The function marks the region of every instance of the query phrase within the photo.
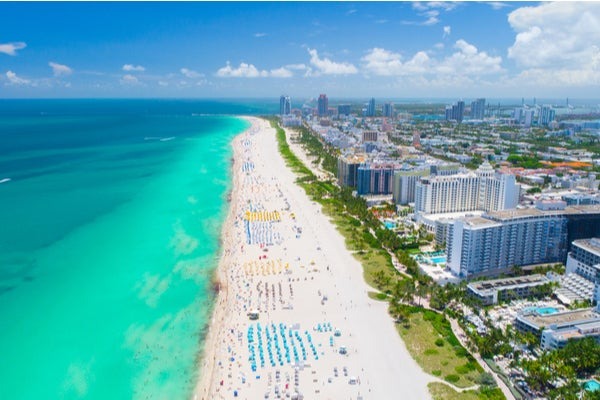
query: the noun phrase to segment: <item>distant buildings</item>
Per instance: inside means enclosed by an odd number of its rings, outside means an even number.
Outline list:
[[[319,117],[323,117],[328,116],[329,111],[328,108],[328,99],[326,94],[320,94],[319,98],[318,99],[318,115]]]
[[[383,117],[390,118],[394,118],[394,107],[393,103],[389,102],[388,103],[384,103],[383,110]]]
[[[373,98],[371,98],[367,105],[366,113],[366,117],[375,117],[376,113],[376,108],[375,99]]]
[[[283,94],[280,98],[280,115],[290,115],[291,113],[291,101],[289,96],[284,96]]]
[[[538,125],[542,126],[546,126],[555,119],[555,111],[552,107],[548,105],[545,105],[540,108],[538,118]]]
[[[375,142],[378,140],[378,136],[379,136],[377,131],[363,131],[362,134],[362,142]]]
[[[518,205],[520,187],[516,184],[515,175],[495,173],[490,164],[486,162],[479,167],[475,172],[471,172],[446,176],[435,176],[431,178],[424,178],[418,181],[415,186],[415,212],[429,214],[463,212],[480,210],[485,211],[494,211],[514,208]]]
[[[483,120],[485,115],[485,98],[479,98],[471,103],[471,117],[472,119]]]
[[[445,117],[446,121],[454,121],[459,122],[459,123],[463,121],[464,113],[464,109],[465,105],[464,101],[458,101],[458,102],[451,106],[447,106],[445,112]]]
[[[350,115],[351,111],[351,106],[348,104],[341,104],[343,105],[338,105],[338,115],[342,115],[346,116]]]

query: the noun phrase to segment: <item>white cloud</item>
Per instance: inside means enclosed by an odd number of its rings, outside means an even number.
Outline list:
[[[600,36],[600,3],[573,3],[561,2],[559,3],[547,3],[534,7],[522,7],[510,13],[508,19],[510,25],[517,33],[514,44],[508,49],[508,56],[516,60],[519,64],[527,67],[566,66],[573,63],[586,63],[599,54]]]
[[[259,71],[254,65],[245,63],[240,63],[239,67],[235,68],[232,67],[228,61],[225,67],[220,68],[217,72],[217,76],[221,77],[248,78],[265,77],[268,75],[267,71]]]
[[[12,42],[10,43],[0,44],[0,53],[3,53],[8,55],[15,56],[17,51],[23,49],[27,46],[26,43],[22,42]]]
[[[514,59],[518,65],[525,68],[519,76],[523,79],[535,80],[541,83],[551,85],[582,85],[586,82],[598,84],[600,72],[600,3],[594,2],[558,2],[556,3],[544,3],[536,6],[522,7],[511,12],[508,17],[508,22],[516,33],[515,41],[508,51],[508,57]]]
[[[125,64],[124,66],[123,64],[122,70],[128,72],[144,72],[146,68],[140,65]]]
[[[451,34],[451,27],[449,26],[444,26],[443,29],[443,38],[445,38]]]
[[[170,86],[168,85],[170,84],[166,81],[158,81],[158,85],[164,87]]]
[[[364,67],[367,71],[375,75],[383,76],[402,75],[424,74],[428,72],[430,68],[429,64],[430,60],[429,56],[423,51],[416,53],[410,60],[403,62],[400,54],[389,51],[382,48],[372,48],[361,60],[365,62]]]
[[[310,60],[310,64],[316,68],[319,73],[327,75],[341,75],[356,74],[358,71],[356,67],[353,64],[345,62],[338,63],[333,61],[328,58],[320,58],[318,54],[317,50],[308,48],[308,51],[311,57]]]
[[[455,44],[454,48],[459,50],[443,60],[437,69],[439,73],[460,74],[482,75],[495,74],[503,72],[502,63],[502,59],[500,56],[494,57],[489,55],[483,51],[479,51],[474,45],[470,44],[461,38]]]
[[[140,83],[137,77],[134,76],[130,74],[125,74],[120,80],[121,85],[132,86],[138,85]]]
[[[55,77],[64,76],[70,75],[73,71],[71,68],[66,65],[53,62],[49,62],[49,64],[48,64],[52,69]]]
[[[254,33],[254,37],[259,38],[267,36],[267,33],[261,32],[256,32],[258,33]]]
[[[190,78],[192,79],[204,77],[204,74],[199,73],[193,70],[186,68],[181,68],[180,71],[181,74],[188,78]]]
[[[373,48],[362,58],[364,70],[369,73],[380,76],[410,76],[427,75],[437,77],[441,79],[465,75],[469,75],[475,77],[492,74],[498,74],[504,71],[501,65],[503,58],[490,56],[485,51],[479,51],[476,47],[461,39],[456,42],[454,46],[456,50],[453,54],[440,60],[431,57],[424,51],[419,51],[410,59],[403,61],[400,54],[381,48]]]
[[[270,71],[270,75],[271,77],[282,78],[289,78],[293,76],[293,73],[288,69],[284,67],[274,69]]]
[[[492,9],[497,10],[499,10],[509,6],[509,4],[502,2],[497,1],[493,1],[491,2],[485,3],[492,7]]]
[[[414,10],[421,11],[426,11],[432,9],[441,9],[445,11],[450,11],[457,7],[457,3],[453,2],[431,1],[426,2],[413,2],[412,6]]]
[[[17,74],[10,70],[6,72],[6,78],[8,79],[9,83],[9,84],[16,85],[27,85],[31,83],[31,81],[23,78],[18,77]]]
[[[432,1],[430,2],[413,2],[412,6],[414,10],[416,10],[418,16],[425,18],[423,21],[418,21],[406,20],[401,22],[406,25],[414,25],[431,26],[440,22],[440,11],[446,12],[450,11],[457,7],[457,2],[446,2]]]
[[[227,78],[264,78],[268,77],[279,78],[289,78],[293,76],[291,69],[301,69],[302,64],[298,65],[294,65],[277,68],[269,71],[265,70],[260,70],[252,64],[242,62],[238,67],[232,67],[228,61],[225,66],[219,69],[216,74],[218,77]]]

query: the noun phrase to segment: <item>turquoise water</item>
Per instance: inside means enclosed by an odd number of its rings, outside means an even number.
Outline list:
[[[600,391],[600,384],[598,381],[594,380],[590,380],[584,383],[584,389],[591,392]]]
[[[447,259],[446,256],[438,256],[436,257],[430,257],[430,259],[433,263],[438,264],[442,263],[446,263]]]
[[[525,309],[526,312],[535,312],[539,314],[540,315],[548,315],[556,313],[560,310],[554,307],[530,307]]]
[[[536,312],[541,315],[548,315],[553,314],[558,312],[558,309],[553,307],[540,307],[536,309]]]
[[[225,213],[230,171],[230,140],[247,126],[247,122],[233,117],[203,115],[239,111],[241,107],[219,103],[181,101],[0,101],[0,180],[11,179],[0,184],[0,355],[0,399],[184,399],[189,395],[196,377],[195,367],[212,301],[210,281],[218,256],[218,238]]]
[[[395,223],[391,221],[384,221],[384,226],[388,229],[392,229],[396,228],[396,223]]]

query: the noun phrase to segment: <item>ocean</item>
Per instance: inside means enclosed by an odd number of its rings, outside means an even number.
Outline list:
[[[187,399],[197,378],[196,367],[212,305],[211,277],[218,261],[220,228],[227,211],[226,195],[230,187],[231,139],[246,128],[248,122],[230,115],[274,112],[275,103],[178,100],[0,100],[0,295],[0,399]]]

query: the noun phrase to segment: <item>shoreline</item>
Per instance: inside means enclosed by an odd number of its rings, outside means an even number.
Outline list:
[[[222,253],[215,274],[215,281],[219,287],[198,367],[200,373],[191,399],[260,398],[282,398],[301,393],[307,398],[337,398],[366,399],[393,398],[400,386],[409,399],[426,399],[431,397],[426,384],[435,380],[423,372],[408,352],[387,311],[387,305],[369,298],[368,291],[372,290],[364,280],[362,266],[347,249],[343,237],[321,211],[321,206],[311,201],[295,182],[296,176],[286,165],[279,151],[274,130],[266,120],[244,116],[252,125],[232,140],[233,151],[231,203],[222,230]],[[258,309],[260,316],[257,322],[248,319],[247,313]],[[261,239],[258,244],[252,236],[254,228]],[[263,339],[269,356],[263,356]],[[259,214],[256,221],[247,211]]]
[[[225,306],[228,296],[227,273],[226,269],[231,257],[228,248],[231,244],[229,240],[234,226],[236,210],[241,199],[235,188],[239,188],[240,172],[239,164],[241,153],[237,140],[254,127],[249,117],[241,117],[252,124],[241,133],[236,135],[231,141],[232,151],[231,161],[229,165],[231,172],[232,184],[226,196],[228,207],[227,214],[222,226],[221,234],[219,239],[221,252],[211,283],[212,289],[216,294],[210,321],[207,326],[207,331],[197,367],[199,373],[192,396],[192,400],[203,400],[208,399],[213,380],[218,334],[222,330],[226,312]]]

